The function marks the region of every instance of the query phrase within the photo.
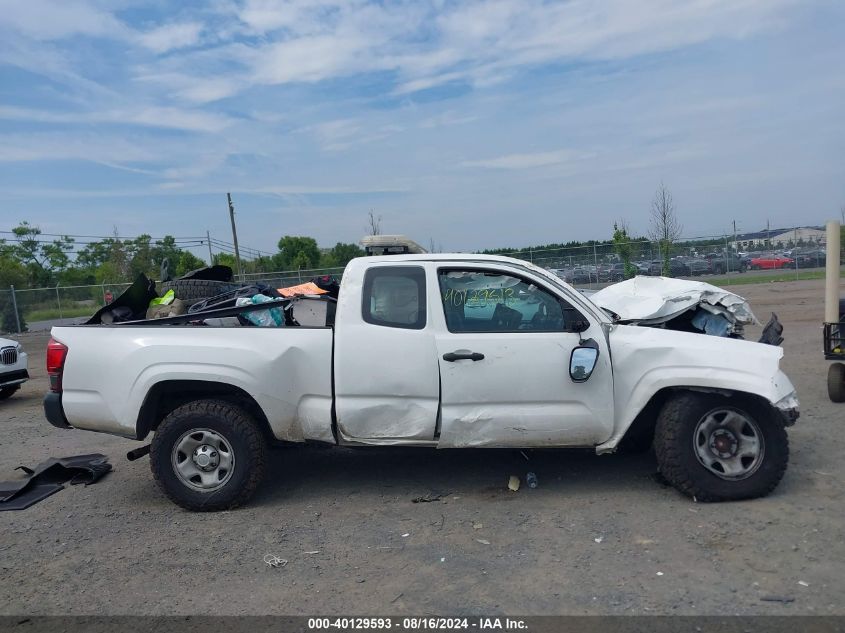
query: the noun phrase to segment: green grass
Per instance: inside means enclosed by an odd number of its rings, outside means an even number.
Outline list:
[[[27,322],[33,322],[57,319],[62,318],[67,318],[85,316],[91,316],[97,310],[99,306],[93,306],[89,307],[69,307],[60,311],[56,308],[46,309],[38,309],[30,311],[24,311],[23,314]]]
[[[702,280],[717,286],[728,285],[739,285],[789,281],[816,280],[825,278],[825,268],[819,268],[817,269],[799,269],[797,272],[793,269],[785,269],[769,273],[762,274],[758,271],[750,271],[746,273],[729,275],[713,276],[702,278]],[[845,267],[840,268],[840,274],[845,271]]]

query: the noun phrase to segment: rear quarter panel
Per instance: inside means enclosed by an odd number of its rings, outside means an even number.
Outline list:
[[[62,404],[67,419],[73,427],[134,437],[139,410],[149,390],[161,380],[200,380],[234,385],[252,396],[264,412],[276,438],[289,441],[312,439],[332,441],[331,420],[332,389],[331,382],[332,330],[328,328],[254,328],[82,326],[53,329],[52,336],[69,347],[64,370]]]

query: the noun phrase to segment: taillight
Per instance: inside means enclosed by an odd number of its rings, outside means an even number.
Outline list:
[[[58,393],[62,391],[62,376],[64,365],[68,350],[67,346],[51,338],[47,346],[46,361],[46,366],[50,381],[50,391]]]

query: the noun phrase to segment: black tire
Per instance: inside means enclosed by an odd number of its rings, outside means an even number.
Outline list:
[[[617,452],[626,455],[638,455],[647,453],[652,450],[653,446],[654,432],[654,428],[646,429],[630,429],[622,439]]]
[[[16,385],[8,387],[0,388],[0,401],[4,400],[12,396],[15,392],[19,390],[20,385]]]
[[[711,502],[748,499],[766,496],[778,485],[786,470],[789,456],[788,437],[779,413],[769,405],[739,396],[727,397],[715,394],[691,392],[681,392],[665,403],[658,417],[655,430],[654,446],[660,472],[676,489],[698,501]],[[696,446],[697,432],[705,421],[719,415],[722,410],[739,413],[746,422],[753,425],[752,431],[762,437],[760,456],[750,463],[755,466],[744,478],[728,479],[705,466],[698,456],[698,450],[707,451],[707,443]],[[742,435],[737,442],[741,450],[744,441]]]
[[[229,282],[224,282],[212,280],[194,279],[185,279],[162,282],[161,287],[161,295],[172,289],[176,298],[186,301],[195,302],[227,292],[237,289],[240,285]]]
[[[228,402],[217,400],[198,400],[186,404],[174,410],[164,418],[155,432],[150,451],[151,470],[158,485],[169,499],[185,509],[195,511],[213,511],[233,509],[248,502],[264,478],[266,463],[266,442],[261,430],[253,418],[239,407]],[[176,470],[177,448],[184,438],[208,432],[223,438],[226,443],[226,451],[219,447],[222,454],[231,450],[232,466],[224,483],[210,491],[202,491],[191,487]],[[189,434],[195,429],[198,434]]]
[[[827,380],[828,394],[831,401],[839,403],[845,402],[845,364],[837,362],[830,365]]]

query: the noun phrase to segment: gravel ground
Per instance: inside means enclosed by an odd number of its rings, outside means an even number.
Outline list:
[[[43,351],[47,338],[43,334],[20,337],[30,354],[32,380],[0,407],[0,478],[15,479],[17,465],[34,465],[49,457],[100,451],[110,456],[116,470],[95,485],[69,487],[25,511],[0,513],[0,614],[534,614],[845,614],[842,598],[845,581],[843,429],[845,406],[832,404],[826,396],[826,364],[821,355],[822,281],[763,284],[740,288],[762,321],[774,309],[785,323],[784,368],[797,386],[803,415],[790,432],[792,459],[784,481],[769,498],[728,504],[697,504],[655,481],[653,456],[596,456],[587,451],[531,451],[524,458],[518,451],[378,449],[291,449],[274,451],[268,479],[248,508],[222,514],[191,514],[172,505],[154,486],[147,458],[129,463],[123,456],[136,442],[87,432],[53,429],[43,418],[40,399],[47,388]],[[507,491],[508,475],[536,472],[540,488]],[[267,553],[289,560],[285,567],[271,568],[262,561]],[[440,501],[413,504],[411,499],[430,493],[443,495]]]

